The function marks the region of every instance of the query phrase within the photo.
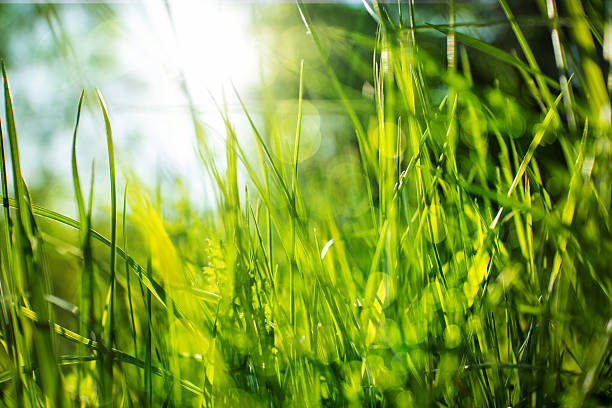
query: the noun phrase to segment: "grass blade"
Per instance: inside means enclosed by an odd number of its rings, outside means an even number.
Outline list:
[[[108,314],[108,326],[104,327],[107,346],[112,347],[115,341],[114,337],[116,332],[115,325],[115,302],[116,258],[117,247],[116,243],[117,223],[116,175],[115,174],[115,166],[114,151],[110,121],[107,108],[101,92],[97,89],[97,96],[103,114],[106,132],[106,137],[110,175],[111,222],[110,225],[110,234],[111,234],[109,266],[110,272],[109,293],[108,297],[109,301]],[[107,377],[104,386],[104,392],[107,398],[112,398],[113,388],[113,360],[109,359],[105,370]]]

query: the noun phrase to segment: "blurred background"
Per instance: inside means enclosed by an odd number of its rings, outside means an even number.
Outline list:
[[[252,138],[233,88],[239,93],[264,134],[276,132],[293,144],[300,59],[304,59],[305,104],[301,158],[304,177],[352,178],[360,172],[354,134],[326,70],[293,1],[154,0],[24,2],[8,0],[0,3],[0,56],[6,63],[13,93],[24,172],[35,202],[74,216],[76,212],[73,197],[70,164],[71,140],[80,90],[86,90],[86,105],[78,140],[78,155],[82,181],[88,184],[94,160],[96,169],[96,203],[104,202],[108,189],[106,148],[102,118],[95,99],[95,87],[100,89],[109,108],[122,184],[130,177],[153,189],[160,186],[166,200],[185,199],[200,210],[213,204],[199,156],[194,129],[194,116],[202,124],[211,151],[224,144],[225,130],[219,109],[227,110],[247,151],[252,145]],[[328,58],[365,127],[375,129],[375,113],[372,58],[377,26],[361,0],[306,2]],[[457,29],[508,51],[519,46],[496,0],[455,2]],[[447,87],[435,71],[446,58],[445,37],[424,24],[448,23],[449,1],[416,1],[415,18],[420,45],[432,59],[430,90],[441,102]],[[548,21],[541,16],[545,1],[516,1],[511,5],[534,50],[542,71],[556,78]],[[486,92],[497,89],[539,112],[516,70],[507,65],[487,58],[476,58],[472,70],[476,81]],[[527,127],[531,119],[519,114],[515,119],[517,136]],[[360,191],[344,191],[340,187],[338,195],[364,196]],[[501,99],[497,105],[509,115],[513,110]],[[492,82],[503,71],[504,83]],[[592,16],[604,18],[597,10],[588,10]],[[397,7],[389,3],[388,10],[396,13]]]

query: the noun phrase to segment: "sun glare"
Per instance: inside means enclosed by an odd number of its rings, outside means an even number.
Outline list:
[[[128,89],[114,89],[115,110],[119,117],[116,125],[124,134],[138,133],[143,136],[135,143],[142,144],[138,153],[152,160],[140,164],[129,161],[130,169],[149,184],[159,177],[160,169],[189,183],[196,183],[194,174],[201,174],[202,167],[196,149],[196,140],[191,114],[192,107],[207,131],[208,144],[222,144],[224,132],[223,122],[214,101],[221,104],[225,93],[229,99],[233,98],[232,84],[243,93],[252,86],[258,67],[256,48],[248,32],[249,19],[247,6],[218,1],[171,1],[151,0],[143,3],[143,7],[126,8],[119,17],[128,23],[123,25],[126,31],[120,36],[126,40],[119,45],[120,62],[129,75],[140,83],[138,95],[130,95]],[[201,185],[188,185],[191,198],[200,203],[204,192]]]
[[[148,13],[156,31],[157,36],[162,42],[164,56],[184,73],[189,89],[198,105],[208,105],[210,101],[209,92],[216,97],[220,96],[222,90],[232,82],[238,87],[248,84],[252,78],[257,58],[253,45],[249,40],[249,34],[246,29],[249,23],[245,6],[234,5],[230,2],[212,1],[172,1],[167,3],[157,0],[145,2]]]

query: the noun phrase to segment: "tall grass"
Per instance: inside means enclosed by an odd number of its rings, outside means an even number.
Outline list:
[[[580,1],[564,1],[572,29],[561,31],[555,1],[541,2],[551,33],[559,77],[544,75],[509,2],[499,0],[523,56],[495,47],[456,29],[454,7],[450,7],[449,25],[414,26],[414,3],[398,4],[399,12],[374,0],[367,9],[379,24],[375,38],[360,40],[372,49],[373,117],[368,125],[357,112],[329,58],[307,5],[296,6],[350,122],[355,144],[346,146],[349,171],[336,173],[329,169],[304,174],[300,157],[306,61],[300,63],[293,143],[273,128],[260,129],[236,90],[235,94],[252,133],[238,136],[226,107],[218,106],[226,127],[225,159],[210,149],[202,124],[193,116],[203,164],[216,186],[216,208],[199,214],[178,205],[169,219],[162,218],[163,194],[152,200],[131,182],[118,202],[111,117],[100,93],[97,97],[106,127],[110,183],[110,239],[92,229],[93,181],[83,188],[77,160],[78,126],[84,95],[79,102],[72,145],[72,169],[78,220],[33,204],[21,174],[17,134],[7,73],[3,68],[7,150],[2,137],[2,180],[3,214],[1,248],[2,291],[0,401],[7,406],[389,406],[604,406],[612,404],[612,285],[608,259],[612,252],[610,208],[612,177],[609,70],[609,20],[602,26],[587,17]],[[79,231],[76,262],[77,305],[55,296],[45,256],[47,237],[37,226],[42,218]],[[531,99],[527,105],[503,90],[503,75],[493,87],[473,81],[471,58],[491,59],[519,73]],[[437,61],[419,45],[417,30],[438,31],[446,36],[446,62]],[[436,104],[430,87],[433,82],[444,84],[446,96]],[[59,310],[73,314],[74,321],[59,322],[53,315]]]

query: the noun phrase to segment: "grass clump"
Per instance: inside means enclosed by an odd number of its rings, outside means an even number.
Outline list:
[[[447,25],[416,26],[413,2],[392,7],[375,1],[366,8],[379,25],[373,38],[358,37],[373,55],[371,116],[357,109],[326,51],[323,37],[303,3],[297,9],[320,56],[327,78],[348,118],[353,141],[345,145],[342,166],[311,167],[299,160],[309,60],[301,62],[292,144],[272,126],[261,129],[236,91],[235,95],[251,128],[252,144],[239,137],[225,107],[219,108],[226,130],[224,158],[210,150],[201,122],[193,115],[203,163],[216,187],[216,208],[196,214],[187,204],[176,204],[169,218],[162,217],[162,194],[152,201],[133,183],[123,191],[123,202],[118,201],[111,121],[101,94],[97,96],[106,127],[110,182],[110,239],[92,227],[93,181],[83,189],[78,171],[76,145],[83,94],[79,102],[72,146],[72,169],[78,220],[33,204],[20,171],[16,126],[7,76],[3,69],[7,149],[2,144],[2,299],[0,377],[1,402],[6,406],[371,406],[605,406],[612,403],[612,287],[607,258],[612,252],[611,218],[610,98],[605,79],[609,44],[600,35],[611,23],[588,18],[580,2],[566,0],[563,19],[571,21],[571,30],[561,30],[554,0],[543,5],[555,49],[557,78],[543,72],[509,2],[499,0],[522,54],[503,50],[458,30],[452,1]],[[55,297],[46,256],[49,238],[37,226],[42,217],[79,231],[72,260],[78,265],[66,279],[79,283],[75,300]],[[529,96],[523,99],[504,88],[504,77],[480,84],[471,70],[475,59],[501,65],[515,73]],[[446,59],[441,63],[418,42],[423,31],[441,33],[445,37]],[[434,87],[446,92],[436,99]]]

